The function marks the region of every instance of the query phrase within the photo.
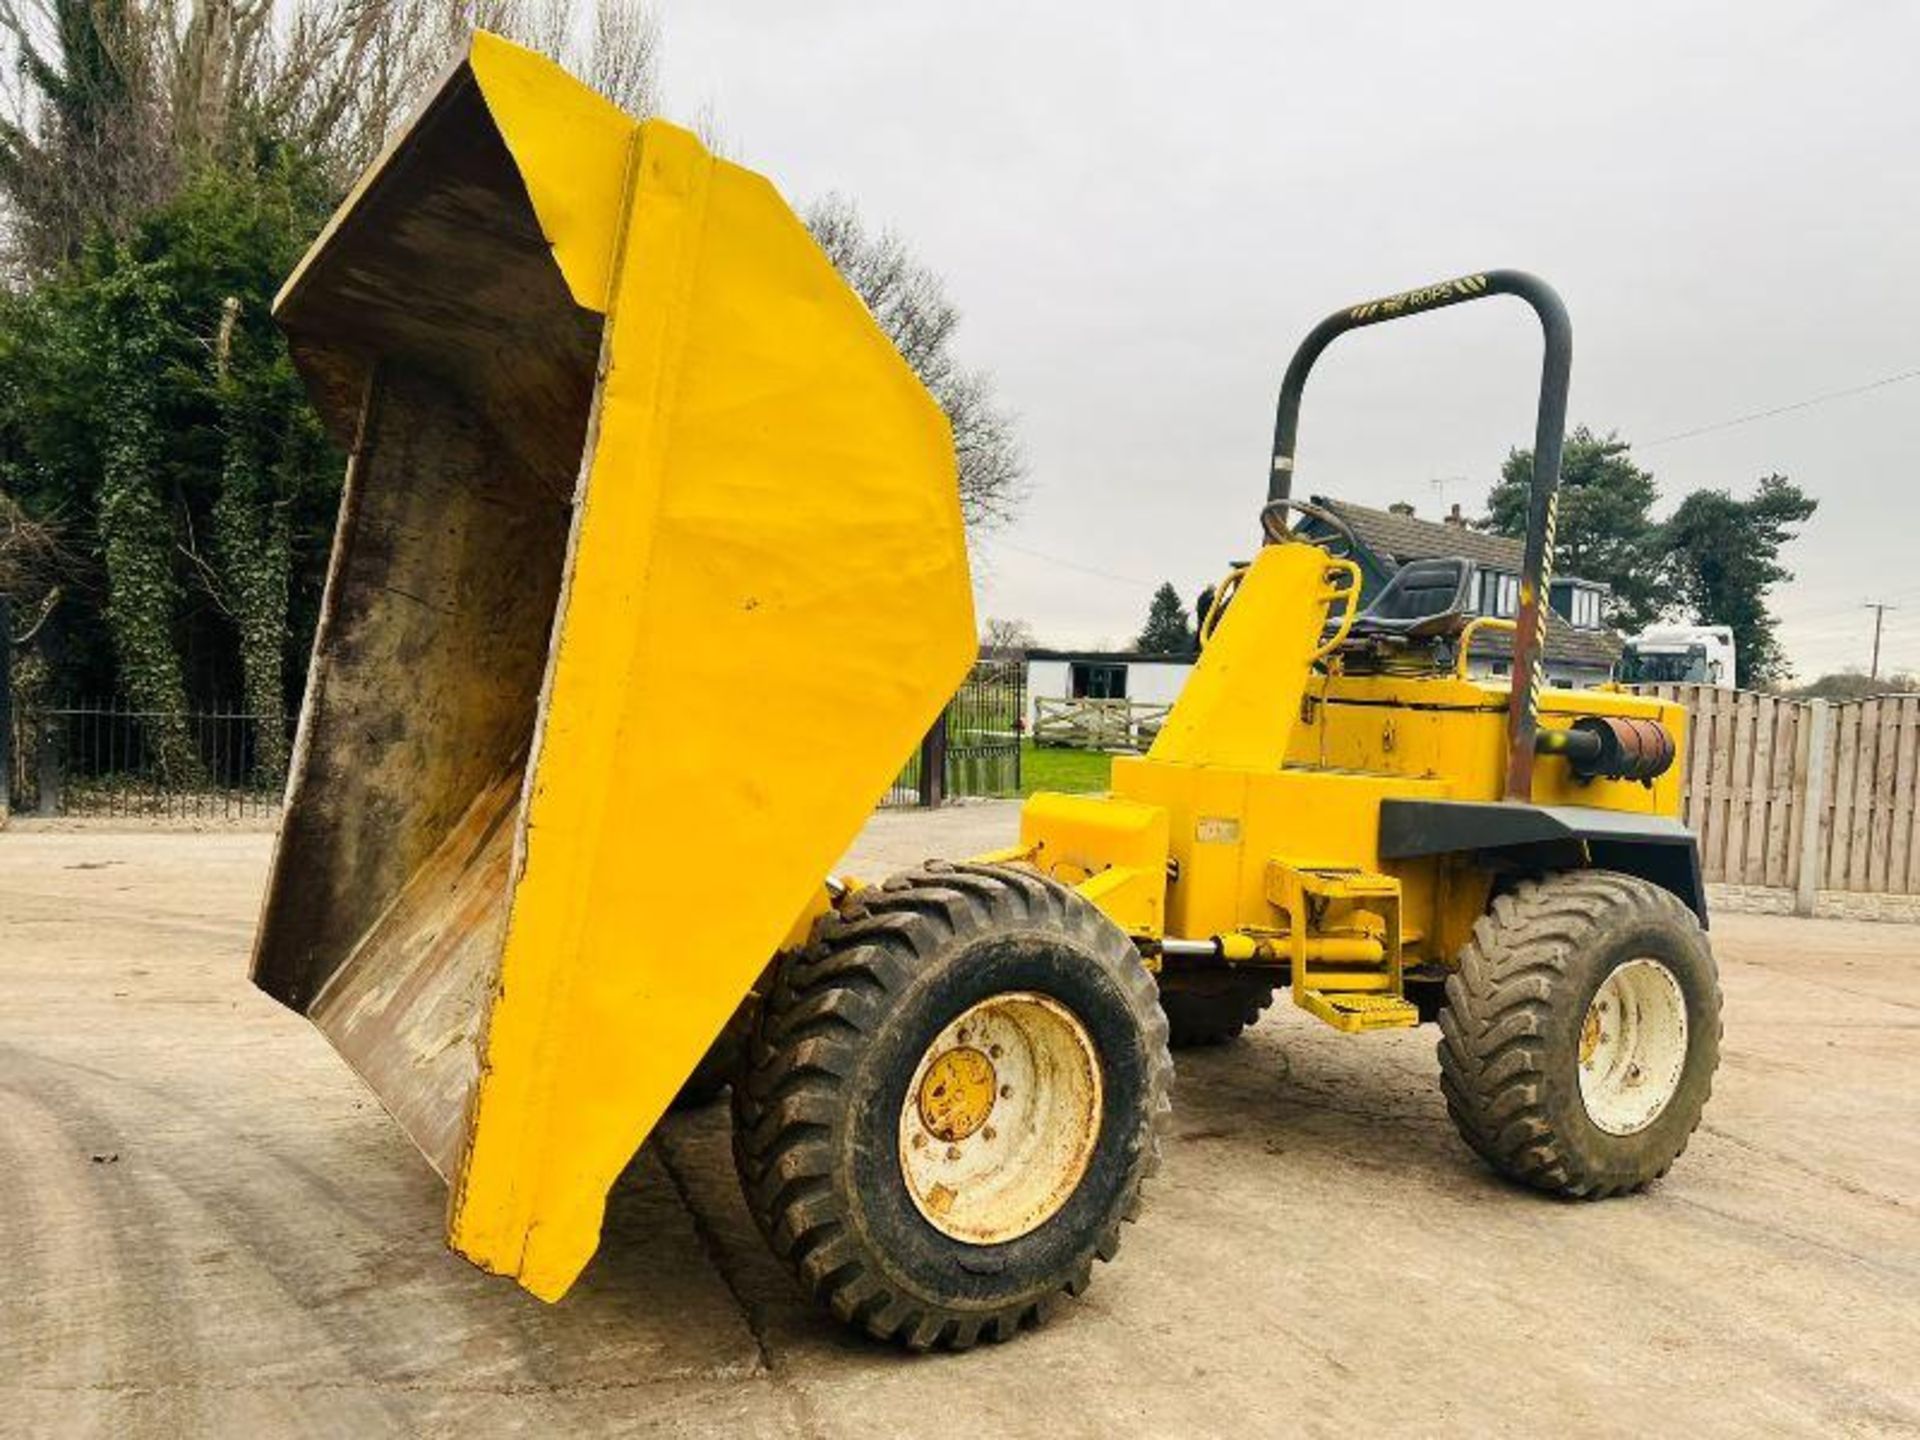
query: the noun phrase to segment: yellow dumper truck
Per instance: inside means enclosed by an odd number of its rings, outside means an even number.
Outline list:
[[[1665,1171],[1697,1124],[1717,1059],[1720,1005],[1694,845],[1676,817],[1679,709],[1617,692],[1542,692],[1539,662],[1571,343],[1564,310],[1540,281],[1496,270],[1340,311],[1307,337],[1284,381],[1257,556],[1219,588],[1199,664],[1149,754],[1116,761],[1110,796],[1034,796],[1008,849],[863,885],[828,874],[968,668],[976,645],[952,443],[940,412],[772,186],[661,121],[636,122],[539,58],[482,33],[288,279],[275,308],[315,402],[350,459],[288,794],[252,966],[255,983],[322,1030],[448,1184],[451,1247],[550,1301],[564,1294],[596,1249],[607,1191],[696,1069],[732,1080],[736,1159],[750,1211],[810,1294],[852,1325],[921,1348],[1005,1338],[1083,1287],[1136,1211],[1171,1096],[1169,1045],[1231,1039],[1283,988],[1309,1015],[1354,1034],[1438,1020],[1445,1098],[1466,1141],[1497,1170],[1542,1190],[1590,1198],[1636,1189]],[[1313,361],[1344,331],[1503,293],[1533,305],[1546,336],[1527,571],[1512,621],[1472,617],[1466,562],[1407,565],[1364,610],[1336,516],[1306,541],[1290,491],[1300,400]],[[1513,631],[1511,686],[1464,678],[1468,633],[1493,623]]]

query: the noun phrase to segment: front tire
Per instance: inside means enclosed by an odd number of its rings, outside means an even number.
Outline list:
[[[920,1350],[1006,1339],[1088,1285],[1093,1261],[1111,1259],[1158,1157],[1158,1128],[1168,1112],[1172,1067],[1153,983],[1129,938],[1079,895],[1029,873],[997,866],[927,866],[856,894],[821,922],[808,949],[783,961],[757,1019],[748,1068],[734,1092],[735,1159],[749,1208],[766,1237],[812,1297],[854,1326]]]
[[[1666,1173],[1698,1125],[1718,1062],[1722,1003],[1715,964],[1704,932],[1692,912],[1672,894],[1637,878],[1600,869],[1553,874],[1521,882],[1481,917],[1447,985],[1439,1048],[1442,1090],[1461,1137],[1498,1172],[1535,1188],[1572,1197],[1597,1198],[1638,1190]]]

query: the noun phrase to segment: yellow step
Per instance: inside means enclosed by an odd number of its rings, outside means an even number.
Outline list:
[[[1395,988],[1393,976],[1385,970],[1355,969],[1325,969],[1310,967],[1306,974],[1306,986],[1309,990],[1330,994],[1371,993],[1390,992]]]
[[[1302,1008],[1339,1030],[1351,1033],[1367,1031],[1415,1027],[1419,1022],[1418,1012],[1411,1003],[1399,997],[1375,993],[1358,993],[1310,989],[1299,993],[1298,1002]]]

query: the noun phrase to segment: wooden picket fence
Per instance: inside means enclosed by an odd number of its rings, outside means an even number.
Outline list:
[[[1818,890],[1920,894],[1920,695],[1891,695],[1829,704],[1711,686],[1639,686],[1639,692],[1685,704],[1691,718],[1682,776],[1684,816],[1700,838],[1703,871],[1710,882],[1794,889],[1806,914]]]
[[[1170,711],[1170,704],[1112,699],[1034,697],[1033,739],[1037,745],[1100,750],[1145,750]]]

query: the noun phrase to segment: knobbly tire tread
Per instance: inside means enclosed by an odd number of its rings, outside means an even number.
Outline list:
[[[1160,1140],[1170,1117],[1172,1064],[1156,988],[1128,939],[1088,901],[1043,877],[1011,867],[933,862],[852,894],[818,923],[806,948],[781,962],[756,1016],[744,1066],[733,1087],[733,1145],[736,1167],[750,1214],[776,1256],[791,1269],[808,1295],[857,1329],[917,1349],[963,1350],[983,1341],[1002,1341],[1046,1319],[1065,1296],[1079,1296],[1090,1282],[1093,1259],[1111,1260],[1118,1251],[1122,1223],[1137,1218],[1142,1183],[1158,1169]],[[1144,1101],[1134,1153],[1085,1252],[1006,1303],[962,1306],[916,1291],[895,1274],[839,1188],[840,1152],[852,1123],[846,1096],[867,1045],[911,998],[916,982],[939,967],[942,955],[1000,934],[1032,935],[1039,928],[1100,958],[1140,1029]]]
[[[1276,986],[1272,979],[1258,973],[1211,970],[1203,971],[1163,971],[1160,980],[1160,1001],[1168,1019],[1170,1047],[1175,1050],[1219,1046],[1233,1041],[1254,1025],[1273,1002]]]
[[[1638,1190],[1663,1176],[1684,1150],[1709,1096],[1723,1028],[1721,994],[1706,938],[1691,910],[1674,895],[1637,877],[1591,868],[1525,879],[1496,898],[1476,925],[1446,986],[1438,1054],[1446,1106],[1464,1141],[1497,1172],[1528,1186],[1572,1198],[1599,1199]],[[1662,936],[1680,948],[1666,959],[1689,998],[1689,1053],[1679,1085],[1659,1119],[1638,1135],[1609,1138],[1590,1125],[1579,1097],[1577,1063],[1554,1062],[1555,1038],[1577,1033],[1593,991],[1612,967],[1599,960],[1626,935]],[[1615,1158],[1596,1164],[1595,1152],[1610,1149]],[[1711,1034],[1695,1032],[1703,1018]]]

